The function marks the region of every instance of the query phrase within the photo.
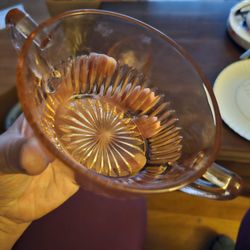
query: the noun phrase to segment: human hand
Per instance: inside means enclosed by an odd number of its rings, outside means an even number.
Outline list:
[[[79,187],[74,180],[74,172],[58,160],[54,160],[46,150],[40,144],[34,136],[32,131],[22,114],[9,130],[0,136],[0,227],[0,250],[10,249],[23,232],[33,220],[40,218],[60,205],[77,191]]]

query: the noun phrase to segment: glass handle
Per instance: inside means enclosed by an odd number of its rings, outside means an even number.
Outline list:
[[[231,171],[215,163],[212,164],[212,165],[202,177],[191,184],[181,189],[181,191],[192,195],[214,199],[223,200],[232,199],[240,195],[242,191],[243,183],[242,179],[238,175]]]
[[[27,38],[37,27],[37,23],[33,20],[29,14],[20,10],[15,8],[10,10],[7,14],[5,20],[6,26],[10,31],[12,43],[14,47],[18,53],[20,52],[24,43]],[[51,64],[47,61],[43,55],[43,51],[52,44],[51,42],[52,40],[50,35],[46,31],[42,31],[34,37],[33,42],[33,47],[31,48],[31,52],[29,56],[31,67],[34,73],[39,79],[46,78],[48,72],[54,72],[53,74],[57,77],[58,74]],[[39,71],[35,70],[39,67]]]
[[[32,19],[28,13],[22,12],[21,10],[14,8],[16,9],[11,9],[7,14],[5,19],[6,25],[6,27],[10,29],[12,43],[14,47],[17,51],[18,53],[21,49],[23,44],[26,39],[30,34],[37,26],[37,23]],[[39,41],[40,37],[34,41],[38,47],[40,47],[41,41]]]

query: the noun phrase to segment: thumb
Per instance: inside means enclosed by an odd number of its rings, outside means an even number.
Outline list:
[[[36,175],[42,173],[49,164],[53,160],[51,155],[45,149],[35,137],[31,137],[27,142],[23,144],[19,153],[20,164],[23,170],[24,169],[28,174],[32,175]]]
[[[0,172],[7,173],[26,173],[30,175],[35,175],[39,174],[45,170],[45,169],[52,160],[50,155],[46,151],[35,137],[26,138],[20,135],[16,135],[11,132],[9,133],[7,132],[0,136]]]

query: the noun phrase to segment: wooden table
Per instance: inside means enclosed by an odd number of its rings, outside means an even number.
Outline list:
[[[244,51],[229,38],[226,31],[226,24],[228,15],[230,8],[238,1],[221,1],[216,0],[212,1],[181,1],[159,2],[157,3],[149,2],[111,3],[103,3],[100,8],[126,14],[139,19],[159,29],[174,39],[187,50],[188,50],[203,70],[209,81],[213,84],[217,76],[222,69],[231,63],[238,60],[240,54]],[[12,48],[9,41],[10,37],[4,29],[0,33],[0,80],[0,103],[1,107],[0,112],[0,128],[3,132],[3,121],[6,114],[10,108],[17,100],[14,87],[15,83],[15,76],[16,54]],[[236,134],[223,123],[223,129],[221,149],[217,159],[224,161],[250,163],[250,143]],[[24,6],[34,17],[38,22],[45,19],[49,16],[45,6],[43,2],[37,0],[35,5],[31,5],[29,0],[23,0]],[[3,1],[2,6],[14,2],[18,1]]]
[[[108,10],[120,12],[129,15],[147,23],[160,30],[175,40],[189,52],[200,66],[212,85],[221,70],[231,63],[238,60],[240,55],[244,51],[229,38],[226,31],[226,26],[229,10],[238,1],[223,1],[213,0],[211,1],[180,1],[160,2],[156,3],[151,2],[137,3],[117,3],[103,4],[102,8]],[[223,129],[221,150],[218,156],[218,160],[242,162],[250,163],[250,142],[242,138],[235,133],[223,123]]]
[[[226,31],[226,25],[227,19],[230,9],[238,1],[216,0],[209,1],[194,1],[144,2],[114,3],[104,3],[100,5],[102,9],[123,13],[139,19],[159,29],[174,39],[190,53],[201,67],[208,79],[212,85],[221,70],[231,63],[238,60],[239,56],[244,50],[242,49],[231,40]],[[10,43],[10,36],[6,30],[1,30],[0,33],[0,120],[0,131],[4,131],[4,118],[12,106],[16,103],[17,99],[15,92],[15,71],[17,56]],[[242,176],[247,180],[250,187],[250,142],[240,137],[223,123],[221,149],[216,159]],[[27,11],[39,22],[49,17],[49,14],[44,1],[38,0],[32,2],[28,0],[17,1],[13,0],[9,1],[4,0],[0,5],[5,6],[18,2],[22,2]],[[54,13],[58,10],[54,9],[49,11]]]
[[[102,9],[120,12],[140,19],[164,32],[173,38],[192,54],[212,84],[223,68],[232,62],[236,61],[243,50],[231,41],[226,32],[226,21],[230,8],[238,1],[215,1],[197,1],[177,2],[173,1],[158,3],[149,2],[117,3],[105,3],[101,5]],[[212,201],[186,195],[178,192],[148,197],[148,233],[145,248],[157,250],[167,249],[174,250],[197,249],[207,250],[209,240],[218,234],[226,234],[235,239],[241,218],[250,204],[248,198],[241,197],[233,201],[225,202]],[[15,68],[16,56],[9,42],[9,38],[6,31],[0,31],[0,90],[2,89],[6,97],[0,96],[0,115],[1,127],[3,131],[3,119],[7,111],[16,101],[14,85],[15,85]],[[250,150],[249,142],[239,137],[224,125],[222,147],[218,160],[227,160],[229,165],[243,176],[250,177],[249,164],[235,164],[231,161],[240,161],[249,162]],[[45,6],[43,1],[35,1],[25,0],[25,5],[39,22],[48,16]],[[78,204],[71,201],[60,208],[61,212],[65,210],[65,206],[72,207]],[[52,216],[59,216],[56,210]],[[46,219],[49,228],[50,220]],[[73,216],[69,214],[63,213],[67,216]],[[76,200],[81,198],[81,193]]]

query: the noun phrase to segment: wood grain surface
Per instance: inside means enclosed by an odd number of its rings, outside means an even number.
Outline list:
[[[151,2],[135,3],[106,3],[102,5],[103,9],[120,12],[136,18],[147,23],[160,30],[175,40],[189,52],[199,65],[212,85],[221,70],[233,62],[237,61],[244,50],[234,43],[228,35],[226,29],[228,15],[231,7],[239,1],[226,1],[212,0],[210,1],[171,1],[156,3]],[[250,163],[250,142],[244,139],[232,131],[227,125],[223,124],[221,148],[220,152],[217,158],[218,160]]]
[[[104,3],[100,8],[120,12],[137,18],[159,29],[174,39],[190,53],[201,67],[208,79],[212,84],[221,70],[228,65],[238,59],[243,50],[234,43],[228,36],[226,30],[226,22],[230,8],[238,1],[176,1],[157,3],[148,2],[138,3]],[[0,128],[3,132],[3,120],[8,111],[17,100],[15,93],[15,72],[17,56],[10,42],[10,36],[6,30],[0,30],[0,114]],[[218,156],[218,160],[241,162],[250,163],[250,142],[240,137],[224,124],[223,127],[221,151]],[[33,16],[36,21],[40,22],[48,17],[48,12],[43,1],[36,1],[35,5],[29,0],[23,1],[26,10]],[[2,9],[8,5],[7,1],[3,1],[0,5]],[[18,1],[8,1],[14,3]]]
[[[250,203],[249,198],[241,197],[231,201],[215,201],[186,195],[177,191],[169,194],[156,195],[148,197],[148,221],[146,245],[145,249],[150,250],[209,250],[213,242],[218,235],[228,235],[231,239],[236,240],[241,220],[249,207]]]

